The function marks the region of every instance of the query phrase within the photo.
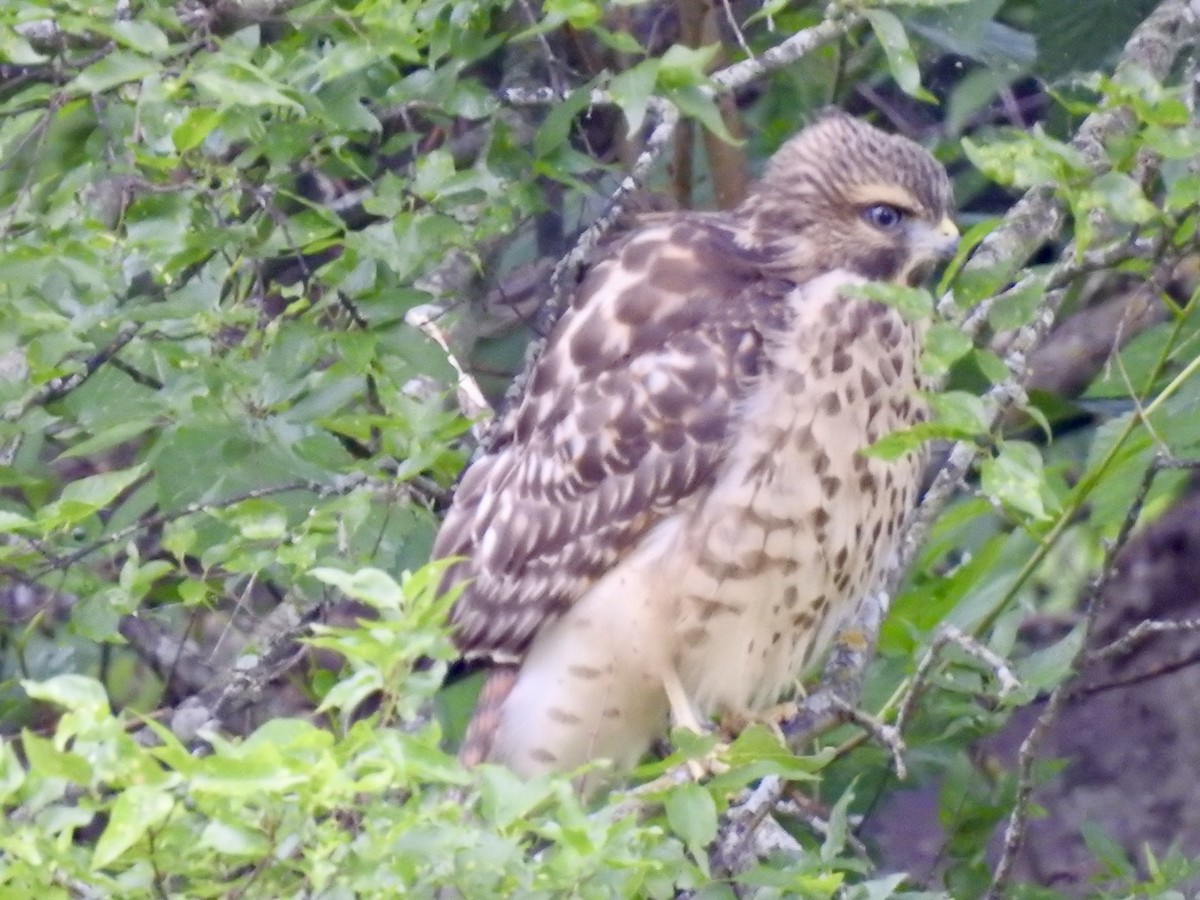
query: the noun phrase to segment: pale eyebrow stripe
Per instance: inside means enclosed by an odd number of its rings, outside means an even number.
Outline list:
[[[875,182],[851,185],[844,194],[852,203],[862,204],[886,203],[912,211],[920,210],[921,205],[913,195],[902,187],[896,184]]]

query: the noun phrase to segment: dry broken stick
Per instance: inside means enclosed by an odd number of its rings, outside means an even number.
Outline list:
[[[438,322],[447,310],[436,304],[425,304],[409,310],[405,316],[405,323],[423,332],[441,347],[456,374],[456,394],[458,409],[471,423],[471,432],[477,440],[483,436],[493,417],[493,411],[477,382],[461,364],[453,351],[448,337]]]

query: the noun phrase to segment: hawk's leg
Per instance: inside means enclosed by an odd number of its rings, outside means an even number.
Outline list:
[[[701,724],[700,718],[686,693],[675,669],[671,666],[663,675],[663,686],[667,696],[671,718],[672,727],[682,727],[701,735],[709,733],[711,729]]]
[[[712,727],[703,725],[691,701],[683,687],[675,669],[671,666],[663,676],[663,686],[667,696],[672,726],[685,728],[699,735],[706,735],[712,733]],[[721,741],[701,759],[692,759],[686,763],[694,780],[699,781],[711,774],[719,774],[728,768],[719,758],[728,747],[727,741]]]
[[[514,665],[495,665],[487,675],[478,697],[475,709],[470,720],[459,751],[459,760],[465,767],[472,768],[488,759],[500,720],[503,705],[517,682],[518,668]]]

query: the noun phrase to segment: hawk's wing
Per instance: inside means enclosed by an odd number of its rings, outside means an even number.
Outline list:
[[[473,464],[461,482],[434,546],[434,558],[464,557],[446,572],[445,585],[470,579],[452,614],[458,645],[467,657],[518,660],[542,625],[562,613],[636,545],[642,534],[713,478],[741,398],[763,362],[763,335],[783,328],[787,310],[784,298],[793,285],[768,275],[760,252],[737,245],[733,224],[718,216],[692,216],[635,231],[587,275],[534,371],[523,402],[490,453]]]

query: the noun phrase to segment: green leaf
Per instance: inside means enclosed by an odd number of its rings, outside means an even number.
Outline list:
[[[1076,197],[1076,207],[1084,210],[1103,209],[1118,221],[1136,224],[1143,224],[1152,220],[1158,215],[1158,209],[1145,196],[1140,186],[1128,175],[1110,170],[1092,180],[1087,188]]]
[[[923,6],[934,8],[905,13],[904,21],[909,31],[956,56],[966,57],[984,64],[973,72],[968,71],[955,88],[955,92],[975,74],[984,73],[1010,81],[1036,62],[1039,51],[1034,36],[993,19],[1003,5],[1003,0],[962,0],[923,2],[915,4],[905,3],[904,7]]]
[[[543,16],[551,17],[556,21],[565,21],[576,29],[585,30],[590,29],[603,20],[603,9],[602,5],[592,0],[547,0],[543,5]]]
[[[897,284],[878,282],[852,283],[840,286],[839,291],[843,297],[871,300],[895,308],[906,321],[919,321],[927,319],[933,315],[934,303],[932,295],[924,288],[915,288]]]
[[[128,469],[105,472],[73,481],[66,486],[58,500],[42,508],[38,514],[39,523],[48,528],[56,528],[78,522],[106,507],[121,493],[142,477],[146,469],[145,465],[138,465]]]
[[[350,598],[361,601],[381,610],[398,611],[404,606],[404,593],[399,584],[387,573],[381,570],[368,567],[353,573],[326,567],[319,567],[309,572],[314,578],[340,590]]]
[[[980,467],[982,490],[990,497],[1008,507],[1041,522],[1050,518],[1046,505],[1046,499],[1051,496],[1046,489],[1044,468],[1041,454],[1034,445],[1021,441],[1005,441],[994,456],[983,460]]]
[[[34,521],[17,513],[6,510],[0,510],[0,533],[4,533],[16,531],[33,529],[35,525]]]
[[[492,826],[499,829],[506,828],[524,818],[534,809],[548,799],[553,793],[552,783],[544,779],[523,779],[502,766],[484,765],[479,768],[481,799],[481,811],[486,821]]]
[[[1012,330],[1021,327],[1030,321],[1034,312],[1044,297],[1044,281],[1040,278],[1030,278],[1023,280],[1020,287],[1006,294],[1002,300],[993,304],[988,311],[988,320],[993,329],[1000,331]]]
[[[862,13],[868,20],[883,49],[892,75],[899,87],[906,93],[915,98],[928,102],[936,102],[936,98],[922,87],[920,71],[916,58],[902,23],[894,14],[882,9],[862,9]]]
[[[13,749],[13,742],[6,740],[0,743],[0,803],[7,803],[26,781],[27,774],[24,766]]]
[[[268,853],[271,848],[270,843],[260,831],[250,829],[239,824],[231,824],[213,819],[209,821],[200,834],[199,847],[211,849],[222,855],[242,857],[258,857]]]
[[[663,88],[672,89],[693,86],[707,86],[710,82],[708,70],[720,49],[718,44],[697,48],[691,48],[675,43],[659,59],[657,69],[658,82]]]
[[[30,43],[9,27],[0,28],[0,60],[18,66],[34,65],[45,62],[48,57],[34,49]]]
[[[828,829],[820,851],[820,857],[823,862],[830,863],[837,859],[845,850],[846,840],[849,833],[848,808],[854,798],[853,783],[843,793],[830,812],[828,819]]]
[[[196,772],[190,785],[193,793],[233,799],[265,796],[269,794],[281,795],[295,790],[311,778],[311,774],[286,764],[277,750],[262,745],[251,749],[237,748],[205,760],[203,767]]]
[[[929,328],[925,336],[922,363],[923,370],[932,377],[939,377],[947,372],[954,363],[968,353],[973,347],[971,339],[957,327],[948,323],[936,323]]]
[[[617,53],[632,56],[641,55],[645,49],[635,36],[625,31],[614,31],[599,25],[591,29],[592,35],[609,49]]]
[[[238,530],[245,539],[253,541],[275,541],[284,537],[288,530],[288,519],[286,509],[279,503],[262,498],[241,502],[223,516]]]
[[[928,400],[935,417],[935,422],[961,437],[970,437],[985,434],[989,431],[988,416],[982,400],[973,394],[962,391],[946,391],[941,393],[930,395]]]
[[[785,746],[773,730],[764,725],[757,724],[744,729],[732,743],[722,757],[729,767],[727,771],[713,777],[707,786],[714,791],[731,791],[768,775],[775,775],[790,781],[811,781],[831,760],[832,748],[810,756],[798,756]]]
[[[1009,132],[984,144],[978,143],[964,136],[962,146],[970,162],[991,179],[998,183],[1024,189],[1045,184],[1066,185],[1091,178],[1091,174],[1084,159],[1077,150],[1036,130],[1029,132]]]
[[[653,93],[659,74],[659,60],[651,57],[613,77],[608,87],[609,93],[625,115],[629,135],[636,134],[642,126],[650,97]]]
[[[92,437],[81,440],[69,447],[59,458],[81,458],[114,447],[150,430],[162,426],[158,420],[147,418],[132,418],[118,423],[110,427],[99,430]]]
[[[306,113],[304,107],[292,94],[292,88],[272,78],[259,68],[235,59],[217,57],[210,68],[195,72],[192,77],[194,84],[224,107],[237,106],[257,107],[262,106],[276,106],[285,108],[300,114]]]
[[[142,562],[136,552],[131,552],[121,568],[118,579],[118,584],[128,597],[130,602],[135,605],[143,599],[158,580],[175,571],[176,567],[166,560],[154,559]],[[121,611],[133,612],[133,609]]]
[[[986,219],[969,228],[961,238],[959,248],[952,265],[948,267],[939,286],[939,294],[944,292],[953,284],[953,301],[959,308],[969,308],[998,292],[1011,282],[1013,274],[1020,268],[1014,261],[997,260],[990,266],[973,266],[965,270],[962,265],[975,249],[1000,223],[1000,219]]]
[[[21,746],[31,773],[50,779],[57,778],[79,786],[87,786],[91,784],[93,776],[92,768],[84,758],[73,752],[61,750],[55,746],[53,742],[28,731],[22,731]]]
[[[176,802],[170,794],[158,787],[146,785],[134,785],[129,787],[118,796],[110,812],[107,826],[96,844],[92,859],[92,869],[101,869],[112,863],[150,831],[163,822],[170,814]]]
[[[589,105],[594,84],[590,83],[577,89],[561,101],[553,106],[539,128],[533,142],[533,151],[536,157],[544,158],[567,142],[576,117]]]
[[[709,791],[697,784],[686,783],[670,791],[664,805],[668,824],[672,831],[683,840],[698,863],[703,867],[707,864],[707,847],[716,836],[718,822],[716,805]]]
[[[737,145],[743,142],[731,134],[728,128],[712,93],[698,86],[692,85],[685,85],[680,87],[666,89],[666,96],[679,110],[683,115],[696,119],[707,129],[726,143]]]
[[[1200,204],[1200,174],[1186,172],[1170,182],[1165,205],[1167,212],[1178,213]]]
[[[1064,637],[1048,647],[1036,651],[1018,662],[1015,668],[1015,673],[1025,690],[1033,692],[1048,690],[1058,685],[1072,670],[1072,664],[1085,637],[1084,628],[1080,624]]]
[[[1111,876],[1119,878],[1133,878],[1136,874],[1136,868],[1130,861],[1124,847],[1107,833],[1098,823],[1086,822],[1079,828],[1087,848],[1098,861],[1102,863]]]
[[[373,668],[365,668],[336,683],[326,694],[317,709],[318,713],[333,709],[350,712],[360,707],[363,701],[375,693],[385,688],[380,670]]]
[[[119,629],[122,616],[136,612],[137,600],[127,592],[117,587],[107,587],[81,598],[71,611],[71,627],[76,634],[90,641],[103,642],[120,642]]]
[[[955,429],[936,423],[925,422],[909,428],[899,429],[884,435],[868,447],[860,451],[863,455],[886,460],[895,460],[919,448],[931,439],[943,439],[952,440],[971,436]]]
[[[315,110],[340,131],[351,132],[358,131],[373,134],[381,133],[383,125],[356,91],[356,82],[347,83],[328,86],[319,96],[308,97],[308,102],[318,108]],[[471,110],[478,113],[472,118],[484,118],[484,110]]]
[[[972,353],[972,361],[981,374],[992,384],[1000,383],[1009,377],[1010,372],[1004,361],[990,351],[976,348]]]
[[[1146,145],[1167,159],[1193,159],[1200,155],[1200,129],[1193,127],[1168,127],[1157,125],[1149,125],[1143,133]]]
[[[176,150],[180,153],[186,152],[200,145],[218,124],[222,117],[221,111],[208,107],[193,107],[187,114],[183,121],[172,131],[171,138]]]
[[[122,50],[117,50],[109,53],[100,60],[81,71],[67,86],[67,90],[88,94],[99,94],[125,83],[140,80],[159,71],[159,65],[154,61],[142,55]]]
[[[1038,68],[1040,73],[1050,79],[1056,79],[1068,72],[1089,70],[1103,64],[1108,57],[1118,51],[1131,32],[1157,5],[1156,0],[1088,0],[1085,14],[1081,14],[1085,8],[1070,2],[1038,2],[1029,5],[1029,27],[1037,39],[1039,50]]]
[[[153,23],[139,19],[117,19],[106,31],[121,43],[140,53],[160,58],[169,52],[169,42],[165,33]]]
[[[735,145],[743,143],[729,132],[716,101],[707,72],[719,49],[718,45],[696,48],[690,48],[680,45],[673,45],[659,60],[656,68],[657,82],[663,93],[683,115],[695,119],[723,141]]]
[[[21,686],[30,698],[53,704],[73,712],[84,712],[90,715],[106,715],[109,711],[109,702],[103,686],[93,678],[82,675],[68,673],[55,676],[43,681],[21,680]]]
[[[916,900],[923,896],[928,900],[937,900],[945,895],[931,894],[926,895],[912,894],[897,895],[897,890],[908,877],[904,872],[873,879],[850,887],[847,893],[847,900],[887,900],[892,897],[903,896]]]

